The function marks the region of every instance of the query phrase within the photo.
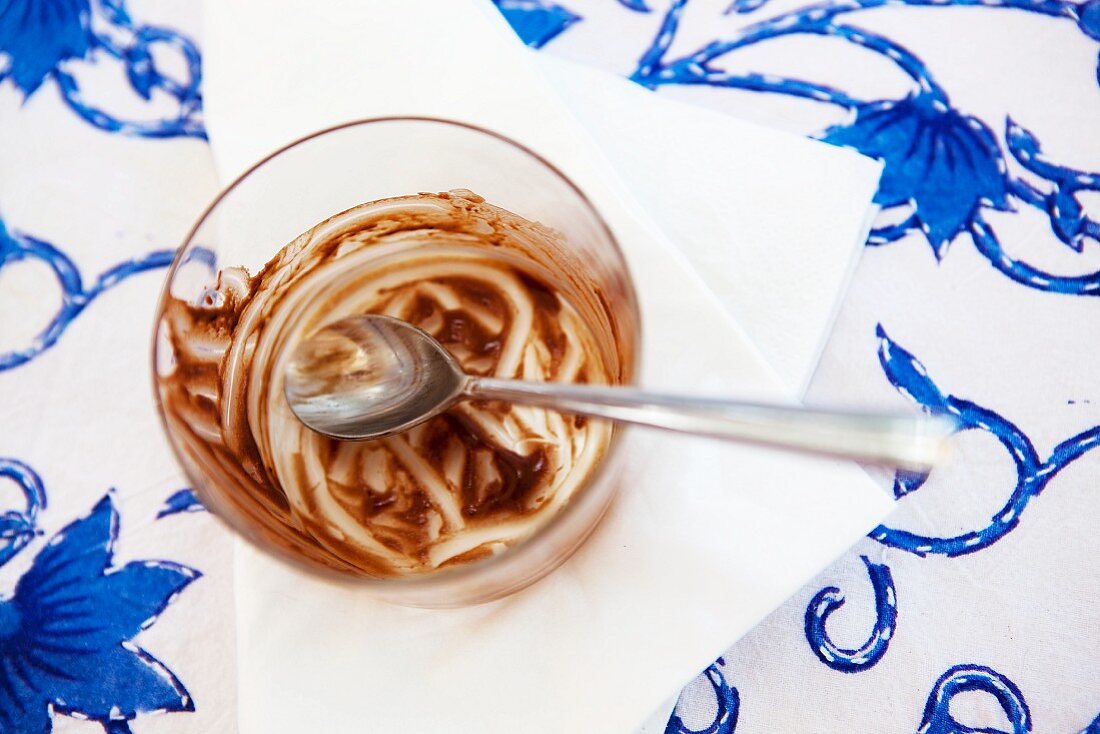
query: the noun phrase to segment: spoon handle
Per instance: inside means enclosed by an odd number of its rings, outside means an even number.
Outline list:
[[[471,376],[463,393],[469,398],[492,399],[691,434],[876,463],[913,471],[928,471],[944,456],[947,438],[957,426],[951,418],[912,414],[880,414],[809,409],[800,407],[650,393],[627,388],[543,383]]]

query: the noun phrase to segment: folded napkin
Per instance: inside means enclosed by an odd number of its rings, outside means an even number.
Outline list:
[[[534,56],[560,96],[590,133],[631,192],[680,250],[761,352],[782,382],[801,396],[813,374],[877,207],[866,206],[876,191],[882,164],[844,149],[750,123],[717,112],[660,97],[609,72],[542,54]]]
[[[631,437],[622,494],[592,538],[563,567],[522,593],[479,607],[442,611],[408,609],[384,604],[353,588],[312,577],[241,544],[236,557],[241,732],[351,731],[630,732],[661,702],[886,514],[891,502],[853,465],[636,430]],[[490,4],[468,0],[350,0],[310,3],[212,0],[206,4],[206,111],[211,141],[221,173],[227,180],[274,148],[299,135],[350,119],[409,113],[449,117],[492,128],[529,146],[553,161],[588,194],[622,243],[640,296],[645,343],[641,369],[647,386],[780,400],[792,397],[727,310],[613,173],[597,146],[568,112]],[[867,195],[846,203],[850,222],[863,221],[877,169],[861,159],[809,146],[804,156],[830,155],[833,169],[814,186],[862,186]],[[860,232],[856,225],[838,240],[848,244],[837,256],[847,263]],[[824,217],[809,188],[795,209]],[[829,297],[816,305],[832,311],[838,281]]]

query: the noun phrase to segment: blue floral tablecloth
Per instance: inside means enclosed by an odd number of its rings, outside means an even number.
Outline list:
[[[497,0],[497,4],[527,45],[613,70],[659,93],[847,146],[886,162],[877,202],[883,207],[807,399],[872,405],[904,400],[960,419],[954,464],[931,475],[880,476],[899,502],[891,518],[686,686],[665,732],[1100,732],[1100,492],[1100,388],[1100,220],[1100,105],[1100,0],[720,0]],[[235,710],[229,540],[184,485],[169,456],[132,450],[157,425],[145,376],[152,307],[173,248],[216,187],[202,125],[200,11],[193,3],[110,0],[2,0],[0,21],[0,732],[98,731],[233,731]]]

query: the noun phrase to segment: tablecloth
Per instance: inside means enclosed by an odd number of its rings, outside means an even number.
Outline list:
[[[883,207],[809,394],[809,402],[878,406],[914,404],[959,417],[954,464],[927,477],[903,473],[878,477],[899,501],[894,515],[686,687],[665,731],[1100,732],[1100,536],[1097,532],[1100,404],[1097,388],[1100,225],[1090,214],[1100,205],[1100,0],[731,0],[498,0],[502,11],[529,46],[614,70],[660,93],[857,149],[886,163],[877,200]],[[233,632],[227,622],[229,541],[180,482],[171,461],[130,451],[138,436],[158,427],[147,419],[151,395],[133,384],[149,356],[121,335],[145,329],[170,253],[213,188],[201,117],[201,22],[196,5],[162,0],[10,0],[0,8],[0,309],[21,317],[0,338],[0,731],[233,731]],[[107,434],[72,417],[98,413],[127,428]],[[128,470],[106,473],[97,458],[126,455]],[[209,543],[175,542],[182,523]],[[91,371],[108,376],[93,390],[79,376]],[[96,200],[95,216],[73,214],[88,197]]]

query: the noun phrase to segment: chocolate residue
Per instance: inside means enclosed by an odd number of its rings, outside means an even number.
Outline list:
[[[176,365],[159,378],[161,400],[173,438],[212,509],[242,529],[302,559],[347,572],[375,576],[417,573],[485,558],[527,536],[567,504],[599,464],[612,435],[607,423],[493,402],[469,401],[401,435],[370,442],[340,442],[313,433],[293,417],[282,396],[284,363],[295,344],[325,324],[355,313],[383,313],[409,321],[437,337],[469,373],[539,380],[610,383],[624,379],[616,325],[597,288],[585,284],[582,271],[550,274],[524,253],[553,251],[555,233],[491,205],[467,191],[376,201],[332,217],[290,243],[253,277],[237,267],[222,270],[212,288],[191,303],[168,297],[161,322],[161,335],[172,345]]]

